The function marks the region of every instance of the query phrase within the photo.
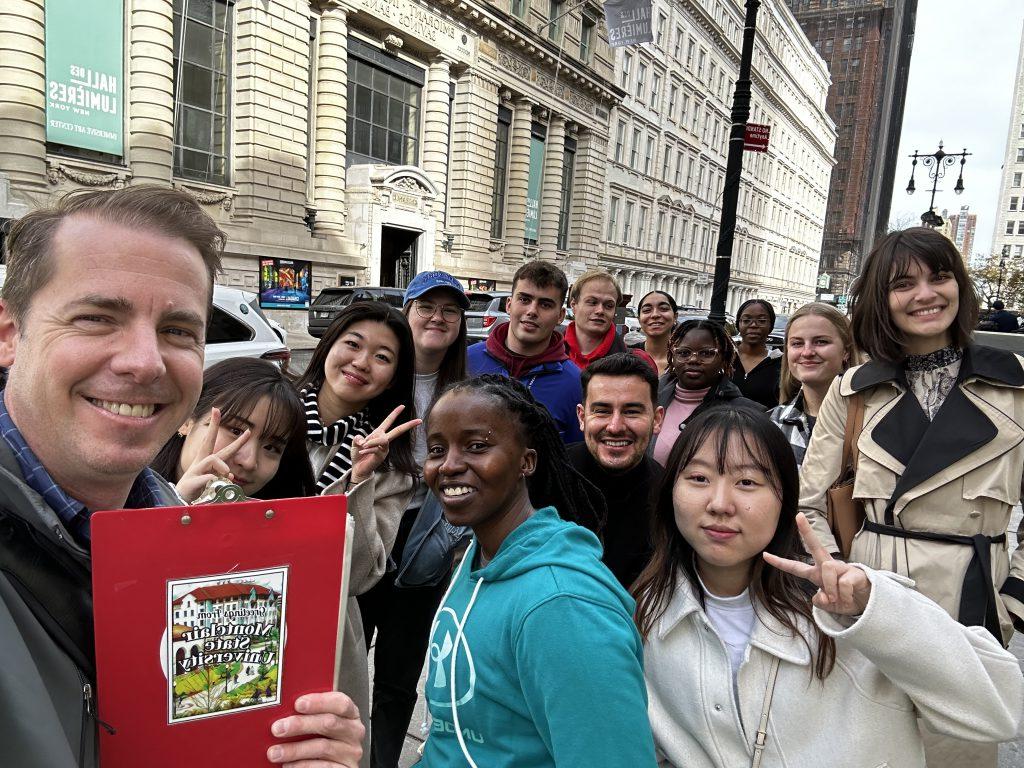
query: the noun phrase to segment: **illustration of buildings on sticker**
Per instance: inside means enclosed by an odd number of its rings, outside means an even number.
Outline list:
[[[168,582],[167,597],[168,634],[168,696],[169,724],[232,713],[242,710],[274,705],[280,702],[282,636],[285,618],[288,568],[233,573]]]

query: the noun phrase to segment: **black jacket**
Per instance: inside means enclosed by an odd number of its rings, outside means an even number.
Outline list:
[[[599,489],[606,501],[608,517],[600,534],[604,549],[602,560],[627,591],[650,560],[652,550],[650,539],[650,519],[664,473],[663,469],[649,456],[645,455],[635,467],[623,473],[611,473],[602,468],[592,456],[585,443],[576,443],[567,448],[570,464]]]
[[[744,396],[761,404],[762,410],[771,409],[779,405],[781,367],[782,357],[768,357],[761,361],[749,372],[745,371],[737,354],[732,381]]]

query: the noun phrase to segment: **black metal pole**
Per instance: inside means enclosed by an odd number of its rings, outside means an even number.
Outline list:
[[[997,286],[996,300],[1001,300],[1001,291],[1004,274],[1005,266],[1005,257],[1001,257],[999,265],[998,285]]]
[[[752,58],[760,0],[745,0],[746,13],[739,76],[736,82],[731,118],[731,127],[719,233],[709,319],[724,323],[726,316],[726,305],[731,267],[731,260],[741,179],[745,130],[750,111]]]

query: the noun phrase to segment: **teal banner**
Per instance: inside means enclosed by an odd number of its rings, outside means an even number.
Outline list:
[[[525,239],[534,241],[538,240],[539,210],[543,174],[544,146],[544,139],[531,135],[530,157],[525,220]]]
[[[124,35],[123,0],[45,0],[45,43],[47,91],[46,108],[46,138],[49,142],[121,156],[123,152],[123,39]]]

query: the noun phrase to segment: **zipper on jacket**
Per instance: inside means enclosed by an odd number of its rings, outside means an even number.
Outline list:
[[[79,766],[85,766],[85,753],[88,730],[91,726],[89,721],[93,721],[111,735],[116,735],[116,729],[98,717],[96,713],[93,686],[85,677],[81,670],[76,667],[82,686],[83,701],[79,753]]]

